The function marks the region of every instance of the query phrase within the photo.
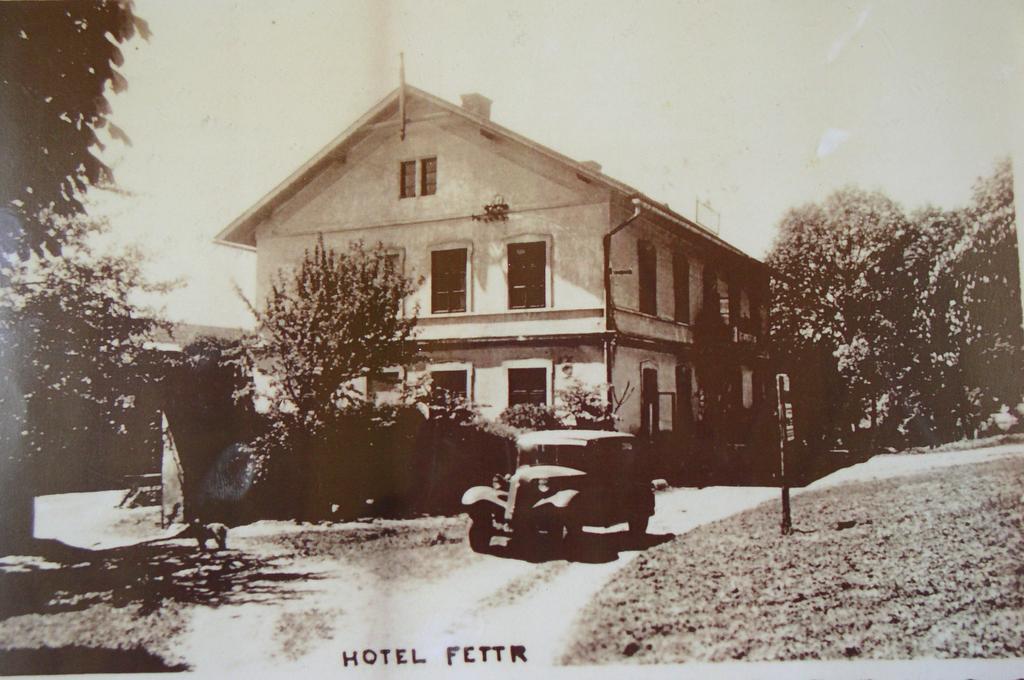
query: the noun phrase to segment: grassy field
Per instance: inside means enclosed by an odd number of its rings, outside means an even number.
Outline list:
[[[992,462],[951,467],[909,477],[853,483],[793,496],[794,535],[780,536],[778,501],[707,526],[644,553],[606,585],[579,618],[574,638],[563,659],[565,663],[725,661],[730,660],[772,661],[806,659],[950,657],[991,658],[1024,656],[1024,459],[1016,457]]]
[[[994,435],[977,439],[965,439],[947,443],[934,447],[915,447],[907,450],[906,453],[931,453],[953,451],[960,451],[1024,443],[1024,433]]]

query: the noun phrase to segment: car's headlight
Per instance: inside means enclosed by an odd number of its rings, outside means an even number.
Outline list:
[[[538,490],[542,493],[547,493],[550,488],[547,479],[540,479],[537,483]]]

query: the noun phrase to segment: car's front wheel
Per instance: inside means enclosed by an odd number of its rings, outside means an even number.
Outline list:
[[[470,547],[474,552],[484,552],[488,550],[490,546],[490,541],[494,533],[491,516],[486,514],[479,514],[471,517],[468,533],[468,539]]]

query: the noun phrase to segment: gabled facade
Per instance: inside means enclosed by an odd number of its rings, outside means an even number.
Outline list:
[[[459,107],[411,86],[396,90],[221,233],[217,240],[256,249],[259,299],[264,299],[273,275],[296,263],[321,233],[327,246],[343,248],[350,239],[385,243],[404,272],[425,281],[406,303],[408,310],[419,307],[419,342],[430,361],[369,382],[367,391],[387,393],[394,382],[430,372],[439,385],[464,393],[493,418],[515,402],[555,402],[558,391],[576,380],[593,385],[610,385],[620,404],[620,429],[644,433],[690,450],[703,424],[728,412],[745,422],[767,398],[764,340],[768,281],[764,266],[706,230],[632,188],[602,174],[596,163],[574,161],[491,122],[489,99],[467,94]],[[717,387],[712,398],[707,384],[714,374]]]

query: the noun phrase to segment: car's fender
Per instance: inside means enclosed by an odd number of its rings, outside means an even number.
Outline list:
[[[580,492],[575,489],[565,489],[554,494],[535,503],[532,507],[537,508],[547,505],[559,508],[566,508],[572,500]]]
[[[481,502],[492,504],[498,508],[504,510],[507,502],[504,494],[500,491],[489,486],[475,486],[467,490],[463,495],[461,501],[464,506],[472,506]]]

